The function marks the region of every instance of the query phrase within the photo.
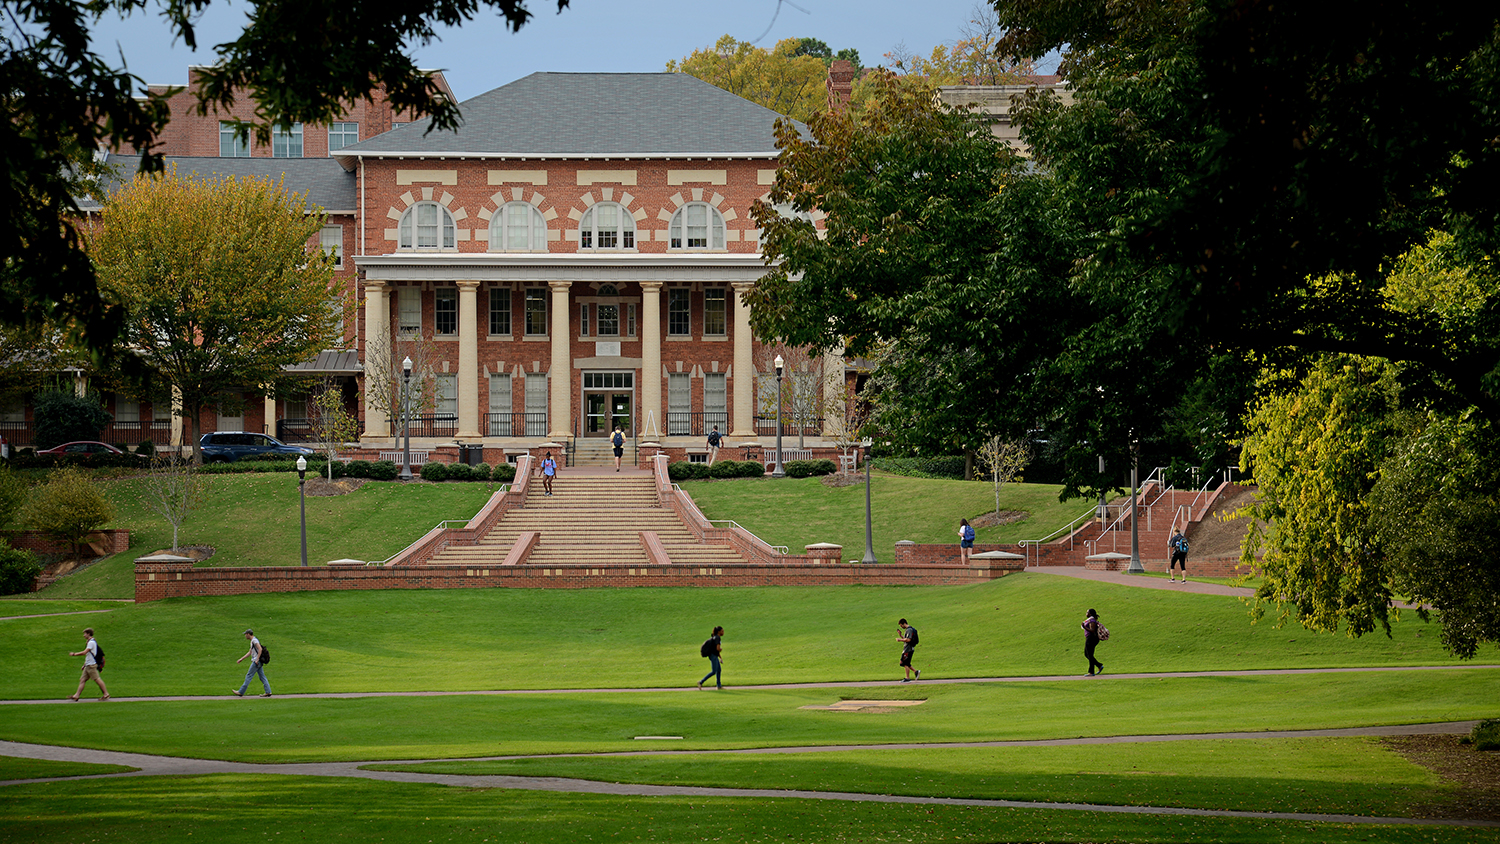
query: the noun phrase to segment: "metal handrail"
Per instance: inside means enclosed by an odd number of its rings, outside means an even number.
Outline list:
[[[473,516],[466,519],[453,519],[440,521],[432,528],[422,534],[419,538],[391,556],[381,561],[370,561],[365,564],[369,566],[387,566],[391,561],[417,545],[431,532],[438,529],[449,530],[451,525],[458,524],[466,525],[473,520]],[[500,492],[508,492],[508,485],[502,484]]]
[[[725,519],[714,520],[712,519],[704,519],[711,525],[726,524],[744,532],[759,542],[785,556],[789,554],[789,546],[783,545],[773,545],[767,542],[754,533],[733,520]]]
[[[1092,505],[1089,509],[1064,526],[1039,539],[1021,540],[1016,544],[1021,547],[1026,558],[1026,565],[1030,566],[1031,550],[1040,546],[1065,533],[1072,534],[1076,532],[1081,523],[1085,523],[1097,514],[1097,507]],[[1037,561],[1040,565],[1040,553],[1038,549],[1037,554]],[[1070,539],[1070,550],[1072,544]]]

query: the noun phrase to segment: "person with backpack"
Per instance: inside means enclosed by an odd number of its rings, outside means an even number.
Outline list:
[[[613,447],[614,458],[616,471],[619,472],[624,449],[625,439],[622,427],[616,424],[611,437],[611,443]]]
[[[960,542],[960,549],[961,563],[965,565],[969,564],[971,558],[975,535],[974,528],[968,523],[967,519],[961,519],[960,525],[958,531]]]
[[[544,495],[549,496],[553,495],[552,488],[553,480],[557,473],[557,464],[549,451],[546,451],[540,465],[543,481]]]
[[[1097,661],[1094,655],[1097,644],[1103,639],[1108,637],[1108,631],[1100,623],[1095,609],[1091,608],[1086,612],[1086,617],[1081,626],[1086,635],[1084,653],[1089,663],[1088,676],[1094,676],[1096,672],[1102,674],[1104,666],[1101,662]]]
[[[243,635],[250,643],[250,648],[245,655],[236,661],[237,664],[249,657],[252,661],[244,681],[239,689],[232,692],[236,697],[242,697],[249,686],[252,677],[258,677],[263,687],[262,697],[272,697],[271,688],[264,672],[264,666],[269,660],[269,653],[255,636],[252,629],[247,629]]]
[[[710,637],[700,646],[700,655],[710,660],[711,670],[697,685],[698,690],[702,690],[705,682],[711,678],[715,678],[717,689],[722,690],[721,662],[722,658],[722,637],[725,629],[721,626],[715,626]]]
[[[1171,554],[1169,562],[1169,582],[1175,582],[1175,567],[1180,565],[1183,574],[1182,582],[1186,584],[1186,559],[1189,546],[1188,541],[1179,528],[1175,530],[1168,543]]]
[[[92,679],[98,686],[102,694],[99,700],[104,701],[110,700],[110,696],[100,673],[104,666],[104,654],[94,637],[94,629],[87,628],[83,631],[86,639],[86,644],[84,649],[78,652],[70,652],[69,656],[85,656],[82,672],[77,691],[68,698],[75,702],[79,700],[87,682]]]
[[[919,641],[918,633],[915,627],[909,625],[906,619],[902,618],[898,622],[898,641],[904,642],[899,664],[904,670],[906,675],[901,682],[909,682],[913,679],[911,675],[914,671],[916,679],[920,679],[920,670],[915,669],[912,664],[914,650]]]
[[[707,442],[709,449],[709,458],[708,465],[712,466],[716,460],[722,440],[722,437],[716,424],[712,429],[707,438]]]

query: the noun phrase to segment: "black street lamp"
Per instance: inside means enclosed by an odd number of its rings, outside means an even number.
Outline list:
[[[866,511],[865,542],[866,548],[862,563],[867,564],[873,564],[877,562],[873,546],[869,453],[872,443],[872,439],[864,439],[861,444],[864,450],[866,484]]]
[[[777,384],[776,401],[776,423],[777,427],[776,444],[776,459],[772,474],[772,478],[783,478],[785,475],[782,452],[782,415],[781,411],[782,399],[782,384],[784,361],[781,356],[777,355],[774,360]]]
[[[305,475],[307,467],[305,456],[299,456],[296,462],[296,466],[299,477],[299,494],[301,514],[301,565],[305,568],[308,564],[306,518],[305,503]]]
[[[410,481],[413,477],[410,467],[409,441],[410,403],[410,380],[413,363],[408,355],[402,362],[403,372],[402,405],[403,427],[403,452],[400,479],[404,481]]]

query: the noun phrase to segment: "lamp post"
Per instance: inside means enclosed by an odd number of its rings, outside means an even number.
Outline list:
[[[873,546],[870,474],[869,451],[873,441],[867,437],[861,444],[864,450],[866,484],[866,511],[865,542],[866,548],[862,563],[867,564],[873,564],[877,562]]]
[[[307,467],[307,462],[305,456],[299,456],[296,462],[296,466],[299,477],[299,493],[301,516],[301,564],[304,568],[308,565],[306,517],[305,504],[305,475]]]
[[[412,473],[410,469],[409,442],[410,379],[413,364],[409,356],[406,356],[402,363],[403,372],[402,403],[403,431],[403,444],[402,467],[400,475],[401,480],[406,481],[412,480]]]
[[[1144,574],[1145,570],[1140,560],[1138,523],[1140,514],[1139,503],[1138,475],[1139,447],[1138,441],[1131,439],[1131,546],[1130,561],[1126,573],[1139,574]]]
[[[772,474],[772,478],[783,478],[785,475],[782,452],[782,415],[781,411],[782,399],[782,384],[784,361],[781,356],[777,355],[774,360],[777,384],[776,401],[776,423],[777,427],[776,440],[776,459]]]

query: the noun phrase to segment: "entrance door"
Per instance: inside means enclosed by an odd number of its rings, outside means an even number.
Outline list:
[[[606,437],[613,431],[614,426],[619,425],[628,437],[632,435],[631,413],[632,407],[632,394],[628,392],[617,393],[609,392],[585,392],[586,421],[584,435],[594,437]]]
[[[611,395],[611,430],[616,426],[620,427],[627,437],[633,436],[631,414],[631,393],[617,393]]]

